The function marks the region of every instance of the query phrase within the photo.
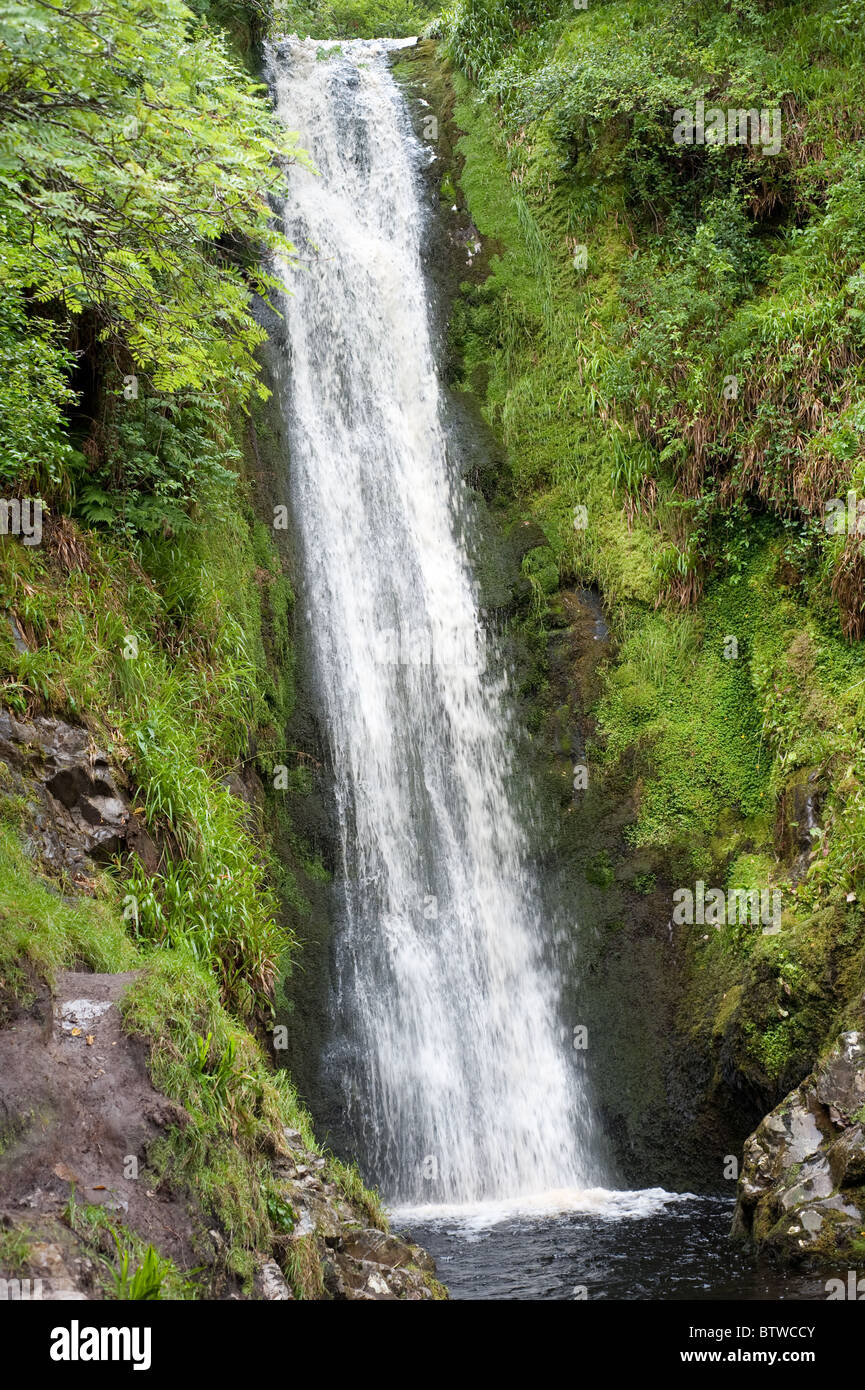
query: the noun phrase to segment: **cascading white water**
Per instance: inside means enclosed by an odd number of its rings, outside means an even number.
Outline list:
[[[493,674],[461,535],[462,484],[448,459],[421,256],[425,220],[419,171],[427,154],[416,140],[382,44],[350,42],[335,50],[292,39],[272,47],[267,62],[279,113],[311,154],[319,175],[295,166],[286,180],[285,228],[306,264],[286,282],[287,349],[281,370],[289,429],[291,507],[300,540],[314,681],[332,761],[340,840],[334,1005],[340,1035],[334,1042],[347,1112],[368,1172],[390,1200],[464,1203],[584,1185],[598,1177],[592,1169],[589,1119],[575,1071],[576,1057],[561,1018],[555,972],[545,959],[544,928],[524,830],[513,803],[515,781],[503,679]]]

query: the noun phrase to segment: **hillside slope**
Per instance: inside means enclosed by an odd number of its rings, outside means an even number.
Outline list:
[[[0,539],[0,1046],[0,1276],[49,1278],[55,1294],[92,1298],[441,1298],[428,1257],[387,1237],[382,1207],[354,1170],[319,1148],[286,1070],[273,1009],[326,870],[288,813],[308,792],[303,750],[285,747],[294,704],[291,559],[261,464],[266,398],[256,355],[266,336],[252,312],[274,254],[293,264],[295,251],[272,229],[269,197],[286,162],[306,158],[273,119],[260,87],[248,77],[269,12],[257,5],[209,6],[210,22],[174,0],[53,4],[21,0],[0,19],[0,306],[2,535]]]

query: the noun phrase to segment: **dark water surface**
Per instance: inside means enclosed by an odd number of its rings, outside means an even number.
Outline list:
[[[573,1300],[576,1286],[585,1286],[587,1300],[669,1300],[730,1301],[826,1300],[825,1280],[831,1275],[846,1277],[846,1271],[828,1271],[821,1276],[782,1273],[757,1260],[728,1239],[734,1203],[724,1199],[692,1198],[645,1217],[612,1220],[577,1212],[537,1218],[518,1216],[477,1231],[454,1219],[411,1223],[410,1236],[435,1256],[439,1277],[456,1300]]]

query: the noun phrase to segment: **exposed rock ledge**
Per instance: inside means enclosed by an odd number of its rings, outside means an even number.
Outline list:
[[[766,1117],[745,1144],[733,1230],[734,1237],[749,1238],[759,1247],[786,1263],[820,1262],[843,1257],[853,1264],[865,1263],[865,1033],[852,1031],[842,1034],[831,1055]]]
[[[64,871],[81,890],[88,891],[93,862],[105,862],[121,850],[136,851],[148,870],[155,870],[160,857],[148,833],[131,812],[130,798],[122,787],[122,778],[85,728],[53,718],[37,717],[29,721],[17,719],[6,710],[0,710],[0,759],[4,792],[22,797],[28,806],[27,831],[32,852],[53,873]]]

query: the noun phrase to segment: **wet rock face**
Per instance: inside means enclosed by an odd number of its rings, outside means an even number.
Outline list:
[[[325,1286],[334,1299],[377,1301],[411,1301],[430,1300],[433,1296],[424,1276],[435,1274],[435,1262],[426,1251],[395,1236],[369,1227],[343,1235],[325,1262]]]
[[[861,1248],[865,1222],[865,1033],[852,1031],[842,1034],[830,1057],[764,1119],[745,1144],[733,1235],[750,1239],[788,1263],[822,1260],[846,1252],[854,1263],[857,1257],[854,1242]]]
[[[814,846],[813,832],[816,827],[822,800],[822,792],[817,769],[797,771],[780,793],[775,834],[775,850],[779,857],[791,864],[791,876],[794,883],[800,881],[807,871],[812,858]]]
[[[5,764],[4,791],[25,798],[29,808],[28,835],[34,850],[48,868],[69,873],[74,879],[85,880],[92,860],[105,861],[124,848],[137,850],[146,866],[154,869],[159,856],[150,838],[130,813],[130,803],[104,753],[95,746],[87,729],[48,717],[21,722],[6,711],[0,711],[0,760]]]

